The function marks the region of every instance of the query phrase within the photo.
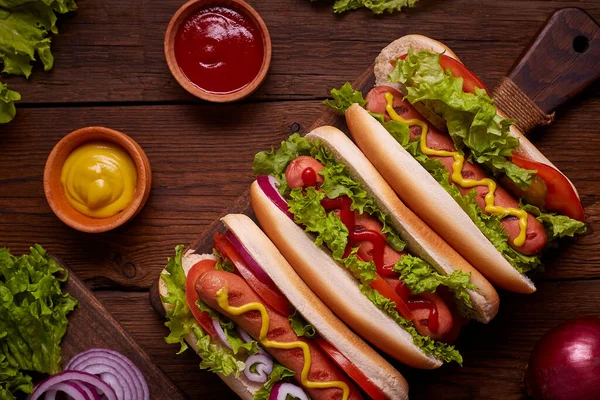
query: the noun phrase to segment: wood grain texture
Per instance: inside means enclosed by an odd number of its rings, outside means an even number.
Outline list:
[[[148,384],[150,392],[150,398],[156,400],[168,399],[177,400],[184,400],[184,396],[179,390],[164,374],[144,351],[120,325],[117,321],[95,297],[89,289],[71,272],[69,278],[63,286],[63,291],[67,292],[78,300],[78,307],[68,316],[69,322],[66,334],[62,342],[62,363],[64,367],[73,356],[83,351],[93,348],[106,348],[118,351],[133,361],[143,374]]]
[[[61,34],[53,38],[56,67],[46,74],[37,67],[29,82],[19,77],[8,78],[9,85],[23,94],[16,120],[0,127],[0,246],[10,246],[15,254],[24,252],[37,241],[63,260],[84,280],[133,338],[189,398],[236,398],[219,379],[209,373],[198,371],[198,357],[190,352],[176,357],[177,347],[163,343],[168,330],[149,304],[147,290],[159,274],[177,244],[190,242],[243,193],[254,178],[250,168],[254,153],[275,145],[293,131],[306,131],[324,110],[320,103],[330,89],[359,76],[369,66],[382,47],[402,34],[423,33],[448,44],[490,88],[505,74],[552,11],[562,7],[581,7],[600,20],[600,1],[488,0],[421,0],[415,8],[399,14],[377,17],[364,10],[335,16],[328,1],[311,3],[307,0],[250,0],[268,25],[273,43],[273,60],[268,78],[255,94],[238,104],[208,105],[187,94],[173,79],[164,60],[162,42],[168,21],[183,0],[79,1],[79,11],[60,20]],[[403,370],[409,381],[413,398],[444,398],[521,399],[520,377],[533,344],[544,331],[566,319],[585,314],[597,314],[600,297],[600,195],[598,191],[600,140],[597,133],[600,122],[600,84],[595,84],[566,108],[558,111],[554,125],[532,134],[535,144],[576,184],[584,205],[590,233],[566,245],[548,259],[547,271],[538,281],[538,292],[528,297],[502,292],[499,317],[487,326],[475,324],[467,327],[459,343],[466,360],[464,368],[449,366],[433,372]],[[42,185],[43,165],[53,145],[68,132],[89,125],[107,126],[129,134],[145,149],[153,169],[153,188],[145,208],[133,221],[114,231],[97,235],[82,234],[64,226],[52,213],[45,200]]]
[[[547,114],[551,113],[562,104],[574,97],[600,77],[600,26],[591,16],[581,9],[571,8],[557,11],[552,15],[520,59],[513,67],[507,76],[531,99]]]
[[[307,0],[255,0],[250,2],[263,18],[272,36],[273,54],[271,69],[265,82],[250,99],[254,101],[321,98],[327,95],[328,89],[353,79],[368,67],[380,50],[393,39],[409,33],[421,33],[442,41],[452,48],[490,88],[507,72],[514,61],[553,10],[565,7],[581,7],[600,20],[600,4],[599,0],[559,1],[529,0],[525,1],[467,0],[420,0],[416,7],[395,15],[378,17],[365,10],[335,16],[331,9],[331,2],[323,1],[312,3]],[[53,51],[56,57],[54,69],[46,74],[37,66],[29,82],[20,77],[8,77],[9,85],[24,96],[21,104],[89,102],[199,102],[178,85],[166,65],[163,50],[164,35],[170,18],[182,4],[183,0],[134,0],[126,2],[115,0],[92,1],[81,0],[78,11],[61,19],[59,26],[61,33],[53,38]]]

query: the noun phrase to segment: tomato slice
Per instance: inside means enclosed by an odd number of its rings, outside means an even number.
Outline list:
[[[477,87],[485,90],[489,97],[489,92],[481,80],[464,66],[461,62],[443,53],[440,58],[440,66],[445,70],[450,69],[454,77],[459,78],[463,78],[463,91],[469,93],[475,93],[474,87]],[[406,58],[408,54],[406,54],[400,57],[402,60]]]
[[[186,297],[188,306],[198,323],[206,333],[213,338],[217,336],[213,326],[211,318],[207,312],[199,310],[195,303],[199,298],[199,297],[195,289],[195,285],[199,277],[206,272],[214,269],[216,262],[215,260],[206,259],[200,261],[193,266],[187,274],[186,283]]]
[[[215,247],[222,256],[230,260],[234,265],[239,273],[256,293],[268,304],[284,316],[288,316],[292,314],[293,310],[288,300],[280,293],[278,289],[260,280],[247,265],[239,253],[228,239],[223,235],[215,233],[214,238]]]
[[[382,295],[396,304],[396,310],[405,318],[411,322],[414,318],[413,313],[412,313],[404,299],[401,298],[396,292],[380,275],[376,274],[376,279],[369,285],[376,290]]]
[[[344,370],[349,377],[373,400],[386,400],[387,398],[383,392],[365,376],[361,370],[353,364],[338,350],[326,340],[320,337],[318,337],[313,339],[313,340],[329,357],[337,365],[343,370]]]
[[[512,162],[518,166],[530,170],[537,170],[537,176],[541,178],[546,183],[547,189],[547,194],[544,200],[546,210],[559,213],[580,221],[583,221],[585,217],[583,207],[574,189],[566,177],[556,169],[542,163],[530,160],[521,155],[512,154]]]

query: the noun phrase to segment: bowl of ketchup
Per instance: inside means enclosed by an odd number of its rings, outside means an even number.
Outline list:
[[[166,31],[164,47],[166,60],[173,76],[184,89],[196,97],[213,102],[229,102],[242,99],[253,93],[265,79],[271,60],[271,40],[265,23],[256,11],[242,0],[191,0],[185,4],[174,14]]]

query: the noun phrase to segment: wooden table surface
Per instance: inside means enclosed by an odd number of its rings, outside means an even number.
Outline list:
[[[292,131],[306,129],[324,111],[321,102],[331,88],[355,79],[367,68],[384,45],[405,33],[421,33],[442,41],[451,47],[490,88],[504,75],[551,12],[562,7],[582,7],[600,21],[600,0],[563,1],[421,0],[415,8],[395,15],[375,16],[365,10],[334,16],[329,3],[312,3],[306,0],[250,0],[269,27],[273,44],[272,68],[262,88],[242,103],[223,105],[203,104],[180,88],[169,72],[163,56],[163,33],[182,0],[79,1],[80,10],[60,20],[60,34],[52,39],[56,67],[46,74],[37,67],[29,81],[17,77],[6,78],[11,88],[23,94],[15,121],[0,128],[0,246],[9,246],[14,253],[23,253],[36,241],[70,266],[149,354],[153,361],[191,398],[232,398],[236,397],[212,374],[199,371],[195,354],[175,355],[177,348],[163,343],[167,330],[148,302],[148,290],[178,243],[189,243],[244,191],[252,180],[251,163],[255,153],[278,143]],[[402,369],[409,381],[413,398],[522,398],[521,376],[534,343],[544,331],[571,317],[589,314],[600,315],[600,197],[598,193],[600,142],[600,85],[596,84],[559,113],[553,126],[534,134],[536,144],[576,184],[586,211],[589,233],[550,256],[546,273],[538,279],[538,292],[530,296],[502,293],[499,316],[487,326],[470,323],[458,343],[465,358],[465,367],[451,366],[427,372]],[[80,233],[62,224],[51,211],[43,195],[42,177],[45,160],[55,143],[72,130],[91,125],[107,126],[128,133],[145,149],[153,168],[152,193],[143,211],[130,223],[109,233],[93,235]]]

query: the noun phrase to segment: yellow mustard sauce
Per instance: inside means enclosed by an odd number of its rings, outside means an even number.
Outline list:
[[[259,311],[262,318],[259,339],[260,343],[266,347],[285,349],[301,348],[303,352],[304,363],[301,375],[301,382],[305,387],[321,389],[328,388],[340,388],[343,392],[343,400],[347,400],[349,396],[349,388],[347,384],[341,381],[319,382],[313,382],[308,380],[308,374],[310,370],[311,362],[310,350],[307,344],[301,341],[287,342],[278,342],[267,339],[267,334],[269,329],[270,321],[267,311],[263,304],[256,302],[251,302],[239,307],[229,306],[228,295],[228,287],[223,287],[217,291],[216,296],[217,302],[220,308],[233,315],[240,315],[252,311]]]
[[[485,196],[485,211],[490,214],[500,216],[503,218],[509,215],[514,216],[519,218],[519,222],[520,232],[513,242],[515,246],[521,246],[525,243],[528,218],[527,212],[517,208],[507,208],[494,205],[495,196],[495,192],[497,185],[495,181],[489,178],[485,178],[480,180],[467,179],[463,178],[462,173],[465,159],[464,156],[457,152],[451,152],[443,150],[437,150],[427,147],[426,141],[428,129],[427,123],[421,120],[415,118],[407,120],[398,115],[393,108],[393,94],[389,92],[385,94],[386,104],[386,110],[392,120],[396,121],[409,126],[415,125],[421,127],[420,146],[421,150],[424,154],[445,157],[453,157],[454,161],[453,164],[452,181],[463,187],[470,188],[483,185],[488,187],[488,192]]]
[[[133,200],[135,190],[137,182],[137,172],[134,162],[128,153],[115,144],[100,142],[94,142],[85,144],[75,149],[67,158],[61,172],[61,181],[65,195],[70,205],[84,215],[95,218],[106,218],[115,215],[126,208]]]

